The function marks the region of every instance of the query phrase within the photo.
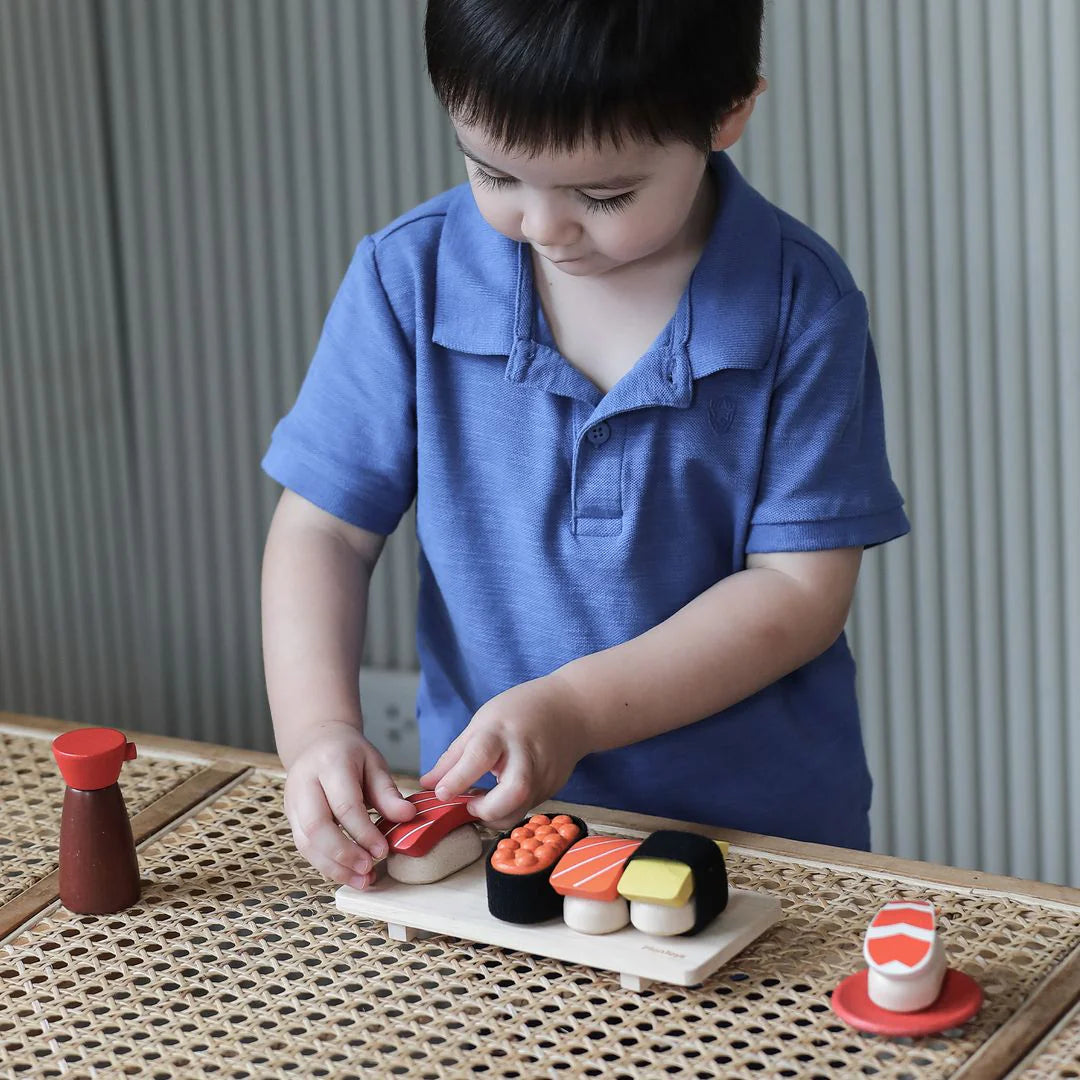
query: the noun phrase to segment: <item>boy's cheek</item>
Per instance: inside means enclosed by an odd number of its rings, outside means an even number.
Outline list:
[[[520,217],[490,197],[490,193],[478,189],[473,185],[473,194],[480,214],[489,225],[498,232],[512,240],[517,241],[521,240],[519,227]]]
[[[662,207],[658,212],[636,216],[634,220],[606,245],[605,250],[613,258],[628,262],[647,256],[667,246],[680,231],[684,222],[665,211],[667,207]]]

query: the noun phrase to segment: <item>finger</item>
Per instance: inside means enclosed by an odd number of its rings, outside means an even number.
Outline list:
[[[531,805],[531,784],[527,775],[519,769],[509,768],[501,775],[496,785],[484,794],[473,799],[469,805],[469,812],[494,827],[501,827],[505,824],[514,824]]]
[[[375,875],[373,870],[360,874],[354,869],[326,856],[311,844],[310,838],[305,835],[302,830],[295,828],[291,831],[298,850],[315,869],[331,880],[359,889],[364,889],[374,881]]]
[[[334,816],[322,784],[315,778],[306,783],[298,784],[291,790],[286,792],[286,808],[292,828],[303,834],[309,846],[305,853],[310,860],[315,852],[321,857],[351,868],[354,873],[366,874],[371,870],[374,860],[371,854],[343,832]]]
[[[378,766],[368,767],[365,787],[371,804],[384,816],[392,820],[401,822],[411,820],[417,812],[416,806],[403,797],[388,770]]]
[[[498,740],[488,736],[475,735],[463,745],[459,759],[445,774],[437,784],[435,790],[440,799],[447,799],[464,793],[483,775],[497,766],[502,756],[503,748]]]
[[[322,778],[322,785],[330,811],[334,818],[346,831],[360,850],[373,859],[383,858],[388,849],[386,839],[373,822],[367,810],[361,776],[353,772],[335,772]],[[370,868],[357,863],[357,869],[363,871]]]
[[[491,820],[484,819],[483,823],[486,828],[496,832],[506,832],[511,830],[520,824],[527,816],[527,812],[519,812],[508,817]]]
[[[431,769],[419,778],[420,786],[433,790],[460,758],[466,740],[460,736],[450,744]]]

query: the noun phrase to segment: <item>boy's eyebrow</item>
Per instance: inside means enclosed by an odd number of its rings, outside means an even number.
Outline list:
[[[619,190],[633,187],[647,179],[645,174],[638,175],[617,175],[590,182],[581,182],[570,184],[554,185],[559,189]],[[464,146],[461,142],[459,137],[455,134],[455,144],[462,153],[476,164],[493,172],[508,175],[503,170],[484,161]]]

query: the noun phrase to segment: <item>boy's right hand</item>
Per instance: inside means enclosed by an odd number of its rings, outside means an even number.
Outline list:
[[[410,821],[417,809],[400,795],[383,756],[354,725],[333,721],[319,726],[301,754],[294,759],[286,777],[284,805],[298,851],[318,870],[333,880],[362,890],[374,881],[374,862],[387,854],[387,843],[368,815],[369,806],[393,821]]]

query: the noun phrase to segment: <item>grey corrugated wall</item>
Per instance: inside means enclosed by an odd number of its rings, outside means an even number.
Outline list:
[[[330,299],[358,237],[463,175],[446,128],[423,79],[419,41],[421,0],[0,0],[0,707],[264,746],[269,738],[258,651],[258,558],[276,491],[256,467],[273,424],[294,396]],[[868,294],[882,361],[894,471],[909,500],[914,536],[868,555],[851,624],[876,790],[875,841],[879,849],[1080,885],[1080,630],[1080,10],[1072,0],[775,0],[768,13],[768,91],[735,158],[755,184],[837,244]],[[366,663],[383,669],[415,667],[410,607],[416,584],[411,521],[391,543],[376,580]]]

